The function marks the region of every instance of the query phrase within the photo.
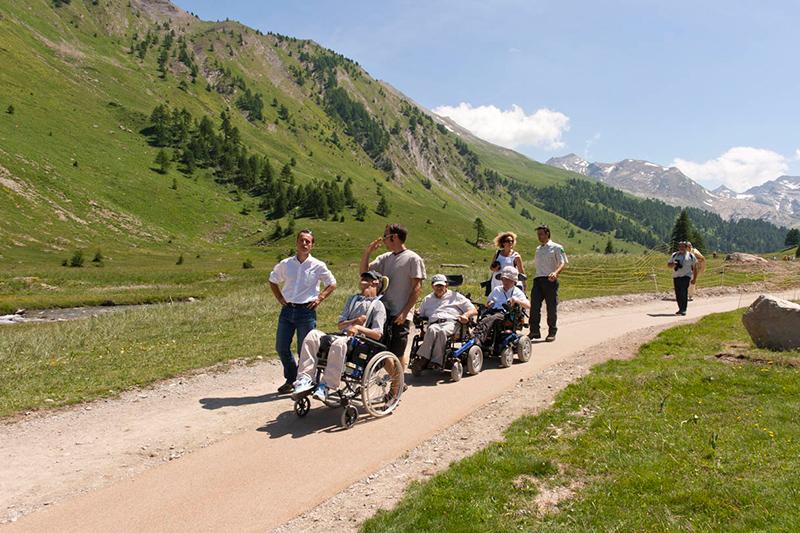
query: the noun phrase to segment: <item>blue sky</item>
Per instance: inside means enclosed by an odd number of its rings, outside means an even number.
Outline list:
[[[509,146],[540,161],[572,151],[591,160],[611,162],[626,158],[646,159],[664,165],[676,164],[690,176],[711,187],[724,183],[739,191],[786,173],[800,175],[800,74],[796,34],[800,3],[740,1],[538,1],[534,0],[452,1],[332,1],[177,0],[176,4],[206,20],[232,18],[258,29],[311,39],[359,62],[371,75],[390,83],[425,107],[446,113],[484,138]]]

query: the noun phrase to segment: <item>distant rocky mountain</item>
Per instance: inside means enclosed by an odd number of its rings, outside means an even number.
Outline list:
[[[545,163],[551,166],[575,172],[637,196],[658,199],[672,205],[701,208],[716,213],[725,218],[739,219],[743,218],[764,219],[779,225],[792,226],[800,225],[800,177],[784,176],[750,189],[740,194],[724,186],[710,191],[684,174],[676,167],[665,167],[648,161],[628,159],[614,163],[589,162],[573,153],[550,159]]]

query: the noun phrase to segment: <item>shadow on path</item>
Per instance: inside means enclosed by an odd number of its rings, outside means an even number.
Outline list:
[[[652,317],[678,317],[682,315],[678,315],[675,313],[647,313],[647,316]]]
[[[199,401],[203,409],[214,410],[226,407],[234,407],[259,403],[266,403],[289,397],[288,395],[281,395],[276,392],[257,396],[234,397],[218,398],[202,398]]]

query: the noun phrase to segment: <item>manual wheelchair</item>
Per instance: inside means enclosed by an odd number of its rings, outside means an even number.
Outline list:
[[[381,343],[362,336],[354,336],[347,339],[348,346],[344,369],[339,389],[328,393],[326,405],[333,408],[344,407],[340,421],[342,427],[351,428],[360,416],[356,405],[360,404],[368,413],[375,417],[383,417],[393,412],[399,404],[404,387],[403,367],[399,359]],[[314,383],[319,383],[327,362],[327,357],[334,335],[326,335],[322,339],[317,357]],[[294,411],[298,417],[305,417],[310,410],[310,399],[312,389],[293,396],[294,402]]]
[[[530,361],[532,344],[528,336],[522,333],[527,315],[521,306],[504,304],[502,314],[493,324],[486,342],[480,342],[476,339],[472,339],[480,346],[487,357],[498,357],[500,366],[502,368],[512,366],[515,354],[521,363]],[[479,304],[479,321],[491,313],[496,311]]]

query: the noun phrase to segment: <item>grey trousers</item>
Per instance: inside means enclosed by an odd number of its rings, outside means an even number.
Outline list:
[[[457,326],[457,321],[449,321],[440,323],[432,324],[428,326],[422,343],[419,348],[417,354],[421,357],[428,359],[433,363],[441,365],[443,364],[444,353],[448,338],[453,335]]]

